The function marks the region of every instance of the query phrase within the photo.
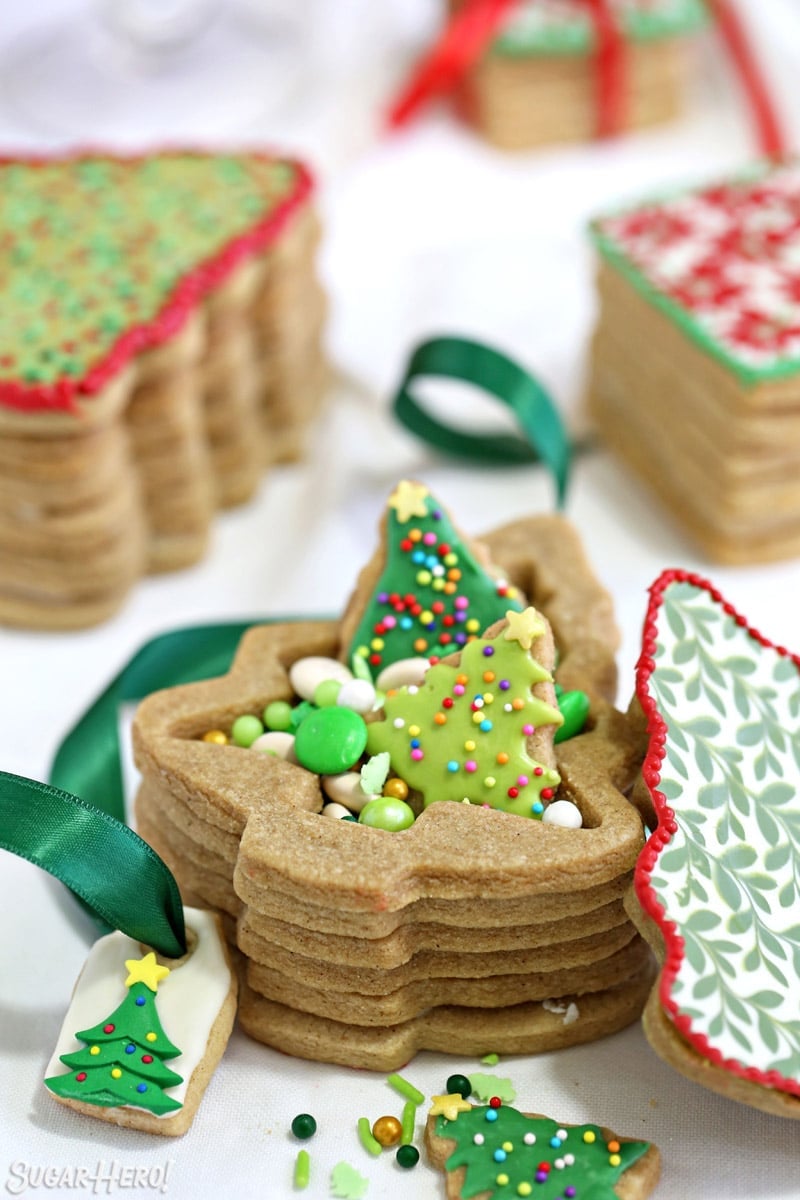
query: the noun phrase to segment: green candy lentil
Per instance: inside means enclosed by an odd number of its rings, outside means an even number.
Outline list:
[[[412,1145],[404,1144],[399,1147],[396,1153],[396,1161],[401,1168],[410,1169],[416,1166],[419,1161],[419,1151]]]
[[[288,731],[292,724],[292,709],[289,703],[285,701],[274,701],[267,705],[264,710],[262,719],[266,728],[271,731]]]
[[[235,719],[232,726],[230,736],[235,745],[248,749],[256,739],[265,731],[260,719],[253,715],[245,714]]]
[[[589,697],[582,691],[575,690],[562,693],[558,698],[558,707],[564,719],[562,724],[555,733],[554,742],[559,743],[573,737],[582,732],[588,717],[590,705]]]
[[[297,728],[294,748],[297,759],[301,766],[318,774],[325,775],[339,774],[349,770],[357,763],[365,748],[367,737],[367,727],[362,717],[351,710],[343,707],[335,706],[315,710],[303,720]]]
[[[314,704],[321,708],[334,706],[337,702],[338,696],[342,686],[341,682],[333,679],[321,681],[314,690],[313,699]]]
[[[388,796],[382,796],[370,801],[364,806],[359,815],[359,823],[378,829],[393,832],[401,831],[408,828],[414,823],[415,817],[413,810],[406,802],[397,798]]]

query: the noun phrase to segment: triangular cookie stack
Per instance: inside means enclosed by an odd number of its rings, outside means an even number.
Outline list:
[[[140,573],[190,564],[203,553],[215,507],[239,502],[251,495],[266,465],[298,455],[326,382],[319,341],[324,304],[312,267],[318,227],[310,205],[310,178],[301,165],[256,154],[222,155],[168,152],[134,159],[100,155],[0,162],[0,216],[8,268],[0,285],[4,313],[0,353],[0,622],[65,629],[93,623],[115,611]]]

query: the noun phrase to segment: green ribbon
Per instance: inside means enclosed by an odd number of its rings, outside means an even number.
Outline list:
[[[118,710],[125,703],[139,700],[155,690],[209,678],[227,672],[241,636],[255,621],[225,623],[174,630],[155,637],[143,645],[78,721],[59,746],[49,774],[51,784],[81,796],[121,821],[125,820],[124,793],[118,730]]]
[[[159,689],[226,673],[241,637],[253,622],[242,621],[177,630],[152,638],[128,662],[63,740],[56,754],[47,784],[0,772],[0,846],[38,865],[70,888],[104,932],[118,929],[169,957],[179,957],[186,949],[183,909],[175,878],[155,851],[126,825],[118,726],[119,707]]]
[[[544,387],[522,367],[500,352],[486,345],[460,337],[449,336],[431,339],[418,346],[411,355],[404,377],[394,397],[394,411],[398,420],[414,434],[445,452],[488,464],[506,464],[540,461],[548,468],[554,480],[559,508],[563,507],[566,496],[571,458],[570,440],[557,409]],[[520,428],[522,436],[511,434],[469,433],[436,418],[421,407],[413,393],[418,379],[426,376],[461,380],[479,387],[493,395],[511,410]]]
[[[65,883],[82,901],[105,929],[117,929],[171,957],[180,957],[186,949],[183,907],[175,880],[158,855],[128,827],[92,805],[56,787],[0,771],[0,846],[30,861]]]

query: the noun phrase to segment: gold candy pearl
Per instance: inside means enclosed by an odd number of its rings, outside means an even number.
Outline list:
[[[204,733],[202,739],[204,742],[216,744],[220,745],[224,745],[228,743],[228,737],[223,731],[215,729]]]
[[[402,1133],[402,1124],[395,1116],[386,1115],[377,1119],[372,1128],[372,1134],[382,1147],[390,1147],[399,1143]]]
[[[383,796],[404,800],[408,797],[408,786],[402,779],[396,778],[391,778],[386,781],[383,790]]]

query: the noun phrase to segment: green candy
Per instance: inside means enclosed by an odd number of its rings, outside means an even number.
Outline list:
[[[264,727],[260,719],[253,715],[245,714],[235,720],[231,729],[231,739],[235,745],[245,748],[249,748],[255,740],[263,734]]]
[[[406,802],[397,798],[388,796],[382,796],[370,801],[364,806],[359,815],[359,823],[372,828],[380,829],[391,832],[396,832],[408,828],[414,823],[415,817],[413,810]]]
[[[416,1147],[410,1144],[404,1144],[399,1147],[396,1153],[396,1161],[401,1168],[407,1169],[411,1169],[416,1166],[419,1161],[419,1152]]]
[[[558,697],[558,707],[564,719],[562,724],[555,733],[554,742],[559,743],[573,737],[582,732],[588,717],[590,705],[589,697],[582,691],[574,690],[561,693]]]
[[[292,725],[292,709],[289,703],[285,701],[272,701],[263,711],[263,722],[266,728],[271,731],[289,731]]]
[[[311,1114],[301,1113],[293,1118],[291,1125],[292,1132],[297,1139],[306,1140],[312,1137],[315,1133],[317,1129],[317,1122]]]
[[[320,682],[314,690],[313,699],[314,704],[321,708],[330,707],[336,704],[342,685],[340,681],[333,679],[328,679]]]
[[[358,761],[365,749],[367,737],[367,727],[362,717],[348,708],[335,706],[313,710],[299,725],[296,732],[294,749],[298,762],[307,769],[322,775],[335,775],[350,770]]]

